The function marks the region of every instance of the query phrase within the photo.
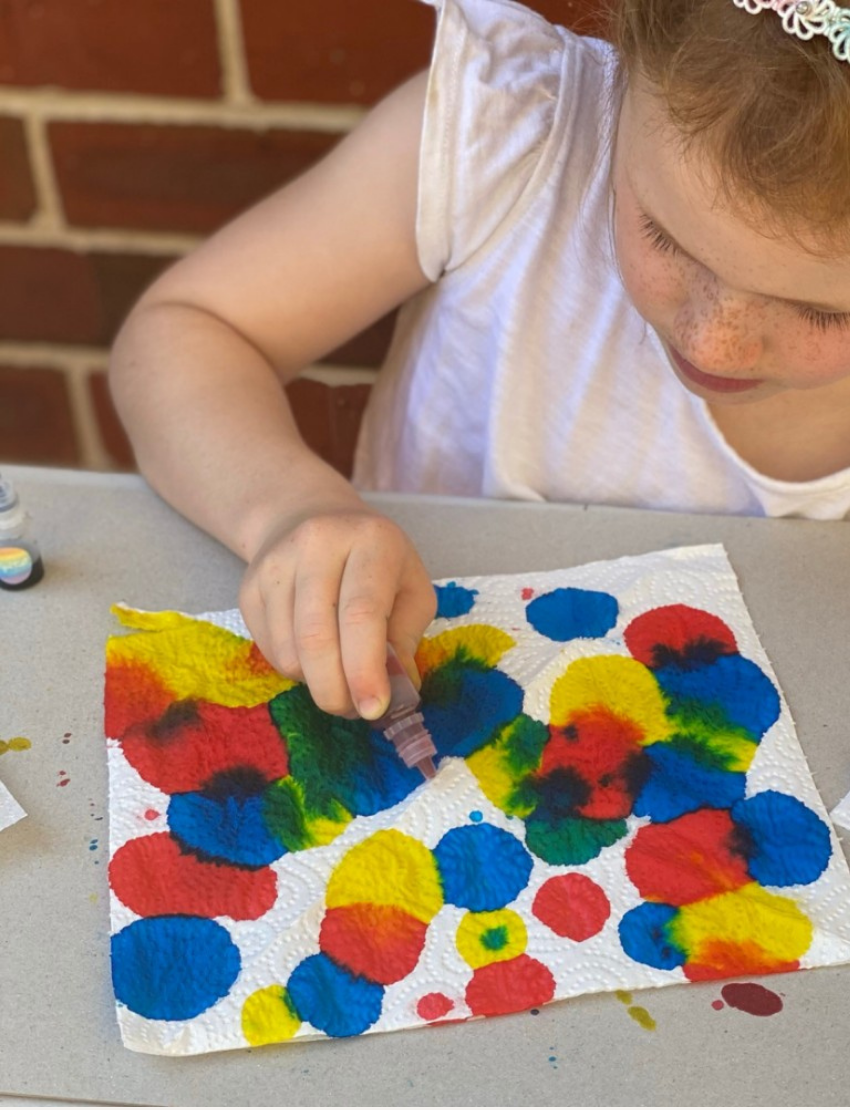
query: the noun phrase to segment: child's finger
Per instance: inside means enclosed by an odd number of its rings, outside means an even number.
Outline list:
[[[368,720],[374,720],[385,712],[389,704],[390,690],[386,664],[387,622],[395,601],[397,574],[391,565],[375,567],[371,558],[364,558],[354,550],[347,562],[340,589],[339,604],[339,631],[342,663],[351,697],[359,715]]]
[[[301,669],[314,701],[325,712],[347,716],[353,707],[341,660],[338,623],[339,588],[346,552],[332,544],[323,554],[315,553],[307,566],[303,560],[296,570],[293,622],[295,644]]]
[[[396,599],[395,605],[388,624],[387,636],[402,664],[418,689],[421,684],[421,678],[415,660],[415,653],[424,632],[435,616],[437,606],[436,595],[432,585],[424,571],[417,576],[412,586],[400,592]]]

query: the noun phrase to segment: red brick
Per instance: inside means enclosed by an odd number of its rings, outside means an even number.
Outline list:
[[[287,393],[300,431],[308,446],[347,477],[351,474],[355,447],[363,411],[371,388],[366,384],[331,386],[305,378],[296,380],[288,386]]]
[[[329,150],[339,138],[330,134],[276,129],[258,132],[201,126],[162,126],[110,123],[53,122],[48,131],[65,212],[72,225],[208,232],[297,174]]]
[[[0,246],[0,338],[7,339],[80,343],[95,343],[103,340],[104,322],[99,303],[98,292],[90,260],[86,255],[61,249]]]
[[[108,253],[95,253],[90,256],[103,320],[102,342],[111,343],[128,312],[154,278],[176,259],[172,256]]]
[[[51,465],[77,465],[80,461],[65,375],[59,371],[47,368],[0,366],[0,459],[10,462]]]
[[[256,95],[268,100],[373,103],[415,71],[428,65],[435,21],[434,10],[416,0],[310,0],[241,0],[242,20],[251,84]],[[528,5],[552,21],[585,33],[598,33],[605,21],[605,0],[529,0]]]
[[[220,94],[220,73],[213,0],[14,0],[0,0],[0,83],[24,86],[50,85],[73,89],[98,89],[181,96],[212,97]]]
[[[112,463],[117,469],[134,471],[136,467],[133,451],[113,404],[104,372],[93,372],[89,378],[89,390],[99,429],[102,443]]]
[[[434,10],[413,0],[241,0],[245,44],[252,88],[263,99],[310,101],[324,103],[340,102],[373,103],[410,74],[427,64],[433,35]]]
[[[2,170],[0,177],[0,219],[26,221],[33,215],[36,207],[36,199],[29,161],[25,134],[22,121],[4,115],[0,120],[0,163]]]

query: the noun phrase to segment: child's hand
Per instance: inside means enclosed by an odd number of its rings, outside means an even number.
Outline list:
[[[240,592],[240,606],[247,625],[264,656],[282,674],[306,682],[317,705],[328,713],[374,719],[386,710],[390,692],[386,666],[386,646],[389,641],[408,672],[419,685],[413,654],[425,629],[436,613],[436,598],[430,579],[408,536],[391,520],[368,509],[344,509],[314,515],[293,526],[289,519],[275,527],[248,566]]]

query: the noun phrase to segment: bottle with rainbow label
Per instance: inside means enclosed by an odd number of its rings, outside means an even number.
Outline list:
[[[12,483],[0,475],[0,589],[17,590],[28,588],[40,581],[44,573],[42,558],[37,544],[28,534],[29,517],[23,508]]]

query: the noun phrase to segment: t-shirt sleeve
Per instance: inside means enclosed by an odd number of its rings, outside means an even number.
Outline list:
[[[438,20],[427,93],[420,158],[417,230],[420,265],[431,281],[463,264],[502,224],[527,189],[549,143],[558,106],[569,33],[548,23],[543,17],[510,0],[424,0],[438,9]]]

